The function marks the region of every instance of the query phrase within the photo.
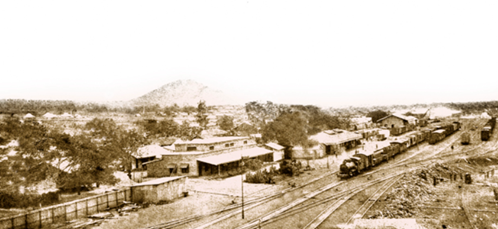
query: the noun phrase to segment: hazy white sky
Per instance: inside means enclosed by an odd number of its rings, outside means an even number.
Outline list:
[[[498,100],[498,1],[371,1],[208,1],[0,1],[0,98],[95,100],[128,100],[142,95],[160,86],[179,79],[193,79],[210,87],[247,100],[269,100],[281,103],[299,103],[329,106],[395,104],[462,101]]]

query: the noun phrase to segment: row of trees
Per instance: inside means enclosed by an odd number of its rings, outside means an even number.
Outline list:
[[[261,128],[263,142],[276,141],[287,148],[297,146],[301,146],[306,148],[311,147],[317,143],[309,140],[309,136],[313,135],[325,130],[340,128],[341,129],[347,129],[350,123],[350,119],[346,116],[333,115],[326,111],[316,106],[310,105],[305,106],[303,105],[281,105],[268,102],[266,104],[255,102],[246,103],[246,111],[253,122],[257,123],[256,125]]]
[[[125,102],[110,104],[102,104],[90,102],[88,103],[78,103],[73,101],[61,100],[35,100],[13,99],[4,99],[0,101],[0,113],[9,114],[21,114],[30,113],[34,115],[42,115],[48,112],[57,114],[77,112],[99,113],[104,112],[116,112],[129,114],[142,113],[155,113],[173,117],[177,112],[184,112],[190,114],[196,111],[198,109],[193,106],[185,106],[181,107],[175,104],[171,106],[167,106],[163,107],[158,104],[130,104]]]
[[[54,180],[60,189],[78,189],[84,186],[107,184],[114,184],[118,181],[112,174],[120,168],[130,171],[131,167],[129,162],[132,156],[140,146],[147,144],[146,138],[137,132],[126,130],[119,126],[111,119],[94,119],[86,124],[82,134],[71,136],[56,128],[50,129],[42,125],[27,122],[23,123],[13,118],[6,120],[0,124],[0,134],[3,142],[18,141],[19,145],[13,148],[17,151],[16,156],[11,157],[7,160],[1,160],[0,166],[3,170],[0,179],[2,184],[8,184],[0,186],[0,192],[16,192],[20,185],[27,187],[40,181],[48,179]],[[9,149],[3,149],[0,156],[5,156]]]

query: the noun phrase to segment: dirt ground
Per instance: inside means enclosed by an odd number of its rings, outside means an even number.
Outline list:
[[[419,221],[423,219],[429,220],[418,223],[425,228],[473,228],[498,228],[498,201],[494,197],[493,189],[498,188],[498,166],[493,164],[498,162],[498,158],[494,156],[483,156],[485,157],[469,158],[464,161],[458,159],[446,164],[433,164],[425,168],[413,172],[407,175],[406,179],[402,179],[380,198],[378,202],[368,211],[364,218],[376,219],[415,218]],[[464,176],[465,172],[471,174],[472,184],[465,184],[464,179],[460,178],[460,174]],[[438,183],[434,186],[434,177]],[[480,171],[488,172],[482,174]]]
[[[114,219],[106,221],[96,228],[141,228],[158,224],[195,215],[206,214],[213,211],[226,209],[236,203],[241,203],[241,175],[224,179],[214,180],[210,180],[202,178],[189,178],[187,186],[189,193],[188,197],[178,199],[170,203],[162,205],[153,205],[146,209],[142,209],[127,216],[116,216]],[[279,191],[289,187],[288,183],[294,183],[298,184],[306,182],[323,172],[315,170],[306,172],[299,176],[287,179],[279,184],[272,185],[266,184],[254,184],[244,183],[244,200],[248,201],[254,198],[265,196]],[[183,225],[187,228],[194,227],[189,225]]]

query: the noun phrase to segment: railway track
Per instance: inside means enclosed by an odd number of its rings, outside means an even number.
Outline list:
[[[345,190],[311,203],[304,203],[310,200],[316,196],[328,190],[333,187],[328,187],[325,189],[319,190],[295,201],[288,205],[282,207],[276,210],[266,214],[261,217],[250,222],[237,228],[238,229],[244,229],[255,228],[260,226],[264,226],[278,221],[286,218],[293,215],[301,213],[312,208],[332,201],[341,198],[341,199],[331,204],[339,207],[352,196],[360,192],[373,185],[375,185],[398,176],[401,174],[396,174],[386,178],[382,178],[378,179],[365,183],[359,185],[350,189]],[[345,182],[340,182],[330,186],[336,187],[340,184]],[[299,205],[302,206],[295,207]]]
[[[213,211],[206,214],[192,216],[187,218],[172,220],[161,224],[150,226],[145,228],[152,229],[160,229],[173,228],[197,221],[207,217],[225,213],[228,214],[220,216],[214,220],[201,226],[196,228],[204,228],[209,226],[222,220],[241,213],[241,204],[234,204],[228,208],[220,210]],[[298,186],[293,188],[288,188],[276,193],[266,197],[257,198],[250,201],[245,202],[244,207],[247,210],[268,202],[269,201],[279,198],[287,193],[301,189],[313,184],[314,183],[325,178],[327,178],[336,173],[337,172],[328,172],[319,177],[313,179],[304,184]]]
[[[346,223],[347,224],[354,222],[354,220],[363,218],[363,217],[368,211],[378,200],[381,196],[401,178],[401,176],[396,179],[394,179],[390,181],[384,186],[383,186],[378,189],[369,197],[367,201],[365,201],[363,205],[350,217]]]
[[[333,203],[324,214],[322,218],[327,219],[327,212],[334,212],[338,207],[342,205],[351,197],[360,192],[365,190],[367,187],[362,188],[358,187],[337,193],[318,201],[311,203],[306,203],[306,201],[320,194],[344,183],[344,181],[339,181],[319,188],[315,191],[288,204],[282,207],[244,225],[239,228],[253,228],[261,224],[267,225],[290,216],[323,204],[328,203],[339,198],[343,198],[342,203],[338,200]],[[206,228],[241,213],[240,204],[238,204],[225,209],[211,212],[207,214],[194,216],[184,219],[180,219],[167,222],[160,225],[153,226],[148,228],[152,229],[167,228],[173,228],[203,219],[210,216],[221,215],[215,218],[215,219],[195,228]],[[462,133],[458,131],[458,135],[453,134],[450,142],[443,145],[438,144],[440,149],[424,157],[423,159],[409,162],[409,160],[422,153],[427,150],[423,150],[397,162],[393,165],[385,168],[379,168],[356,177],[365,177],[374,173],[403,166],[439,159],[450,157],[455,155],[462,154],[462,152],[452,153],[447,152],[437,156],[438,155],[457,141]],[[284,194],[308,186],[313,183],[338,172],[331,172],[295,188],[290,188],[267,197],[255,199],[251,202],[246,202],[245,210],[247,210],[281,197]],[[360,207],[348,220],[348,222],[357,218],[361,215],[360,219],[376,201],[394,182],[392,184],[381,187],[377,191],[370,199],[376,199],[373,201],[365,202],[364,206]],[[476,146],[463,153],[470,153],[478,150],[479,146]],[[309,225],[313,225],[311,221]],[[312,228],[312,226],[307,227]]]

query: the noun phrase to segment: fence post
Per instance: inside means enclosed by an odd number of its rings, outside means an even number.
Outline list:
[[[86,216],[88,216],[88,203],[89,199],[88,199],[85,201],[86,205]]]
[[[39,222],[40,220],[39,224],[39,228],[42,228],[42,211],[40,208],[39,213]]]
[[[27,229],[28,227],[28,213],[26,213],[25,216],[25,228]]]
[[[109,208],[109,193],[107,193],[106,196],[107,204],[107,208]]]
[[[127,199],[127,191],[125,188],[124,193],[124,201],[128,200]]]
[[[99,209],[98,196],[96,198],[96,206],[97,210],[96,208],[97,212],[98,213],[99,213]]]
[[[118,207],[118,191],[116,191],[115,194],[116,208]]]
[[[78,202],[75,202],[75,219],[79,218],[78,217],[78,210],[77,206]]]
[[[54,207],[51,208],[52,218],[52,223],[53,225],[55,223],[54,216],[55,218],[54,213]]]
[[[12,229],[15,229],[15,219],[13,216],[11,219],[12,227]]]
[[[65,213],[64,214],[65,220],[67,223],[67,205],[64,205],[64,207]]]

